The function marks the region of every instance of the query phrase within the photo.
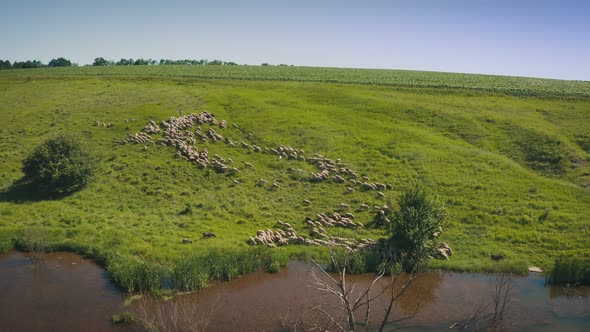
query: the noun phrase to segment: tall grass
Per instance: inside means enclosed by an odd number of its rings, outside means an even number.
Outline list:
[[[247,273],[286,265],[288,261],[288,256],[279,254],[267,248],[247,248],[245,249],[212,249],[203,253],[198,252],[190,255],[184,256],[170,266],[166,266],[143,260],[136,257],[128,257],[115,253],[110,255],[106,267],[116,285],[127,292],[136,292],[157,291],[163,288],[170,288],[185,291],[197,290],[206,287],[211,280],[220,280],[229,281]]]
[[[553,267],[547,277],[547,283],[552,284],[590,284],[590,253],[586,253],[578,256],[570,255],[565,255],[561,256],[556,259]]]
[[[331,259],[328,263],[327,270],[330,271],[335,272],[339,270],[334,264],[334,262],[340,265],[345,264],[346,270],[352,274],[359,274],[373,272],[378,272],[382,268],[383,261],[381,253],[377,250],[365,250],[356,252],[352,252],[342,249],[334,249],[330,251],[331,255]]]
[[[12,233],[0,231],[0,253],[4,253],[14,248],[14,239],[12,235]]]
[[[229,281],[243,274],[265,269],[276,269],[277,265],[282,266],[286,265],[289,258],[285,255],[281,255],[267,248],[250,248],[239,250],[235,249],[215,250],[211,250],[205,253],[197,253],[183,257],[171,268],[171,279],[174,287],[181,290],[197,290],[206,286],[208,281],[213,279]]]
[[[106,267],[116,285],[122,289],[131,292],[142,292],[159,290],[164,286],[166,281],[168,272],[166,267],[139,259],[135,257],[128,257],[117,254],[114,254],[109,257],[109,261]]]

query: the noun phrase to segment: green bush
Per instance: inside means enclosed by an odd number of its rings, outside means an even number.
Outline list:
[[[78,190],[88,183],[89,180],[95,172],[97,163],[97,158],[93,155],[88,148],[84,146],[77,136],[70,134],[62,134],[47,140],[35,149],[31,155],[26,158],[23,164],[22,170],[26,177],[46,191],[50,193],[70,193]]]
[[[436,238],[433,238],[433,233],[437,232],[444,222],[446,217],[446,213],[443,207],[421,187],[415,186],[403,191],[397,200],[398,208],[393,211],[391,217],[391,222],[387,231],[389,238],[389,243],[394,253],[394,259],[406,269],[411,269],[424,261],[432,252],[436,246]]]

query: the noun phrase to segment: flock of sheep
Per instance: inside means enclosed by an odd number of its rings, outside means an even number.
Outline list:
[[[333,247],[341,247],[353,251],[361,250],[369,246],[376,244],[376,241],[371,238],[355,240],[347,238],[329,236],[325,230],[321,226],[318,228],[313,228],[311,233],[317,238],[311,238],[300,236],[297,233],[289,223],[277,221],[277,229],[273,231],[269,229],[265,230],[258,230],[256,236],[248,238],[251,245],[265,245],[270,247],[283,246],[289,244],[318,245]]]
[[[146,150],[148,144],[175,147],[177,156],[204,168],[210,167],[219,173],[240,174],[239,168],[230,166],[234,161],[230,158],[224,158],[218,155],[210,156],[207,148],[198,149],[195,145],[196,141],[217,143],[223,142],[233,147],[247,149],[257,153],[265,153],[275,155],[277,159],[296,160],[315,166],[318,172],[311,172],[307,180],[315,182],[319,182],[331,180],[336,183],[347,184],[346,192],[350,193],[356,191],[355,186],[366,191],[370,190],[377,191],[377,198],[385,198],[383,191],[394,188],[391,184],[373,182],[366,176],[361,177],[340,158],[333,160],[316,153],[311,157],[305,157],[305,150],[283,145],[274,148],[262,147],[242,141],[239,143],[221,135],[212,127],[227,128],[228,124],[225,120],[218,121],[213,113],[201,112],[172,118],[159,124],[150,120],[140,133],[131,134],[119,143],[144,144]],[[258,231],[256,237],[250,237],[249,243],[253,245],[264,245],[272,247],[279,245],[296,244],[338,246],[354,250],[359,250],[376,242],[370,239],[356,240],[329,236],[323,227],[339,227],[350,228],[365,227],[362,223],[354,221],[354,215],[350,213],[339,214],[335,212],[317,214],[316,221],[306,217],[306,225],[311,228],[310,232],[315,238],[300,237],[288,223],[278,222],[279,229],[275,230]],[[389,222],[385,216],[389,211],[386,205],[380,206],[374,206],[383,223]],[[438,250],[439,256],[446,259],[453,251],[446,246]],[[290,173],[304,173],[302,169],[288,168]],[[340,203],[340,210],[350,210],[349,204]],[[358,210],[370,210],[369,204],[361,204]],[[265,186],[267,181],[259,178],[257,186]],[[281,186],[274,181],[270,189],[277,189]],[[163,136],[154,140],[151,136],[160,134]],[[252,163],[245,163],[244,167],[253,167]],[[303,205],[311,205],[310,201],[306,199]],[[204,130],[201,125],[209,125],[208,129]],[[234,183],[239,184],[239,180],[233,179]]]

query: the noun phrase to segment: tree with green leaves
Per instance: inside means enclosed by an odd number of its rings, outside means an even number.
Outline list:
[[[48,64],[48,67],[71,67],[72,65],[71,61],[62,57],[60,57],[56,59],[52,59]]]
[[[111,66],[115,64],[114,61],[110,60],[107,60],[102,57],[98,57],[100,58],[95,58],[93,63],[92,66]]]
[[[9,60],[0,60],[0,69],[11,69],[12,67],[12,66]]]
[[[433,235],[441,230],[446,218],[446,212],[442,204],[438,202],[437,198],[429,194],[426,189],[420,186],[414,186],[403,191],[397,199],[397,208],[390,212],[390,221],[386,230],[388,237],[388,244],[393,253],[394,259],[407,269],[412,269],[419,265],[429,257],[434,251],[438,245],[437,237]]]
[[[70,134],[61,134],[47,140],[37,147],[24,161],[22,170],[26,177],[40,187],[38,188],[48,193],[57,193],[59,194],[70,193],[80,189],[87,184],[89,180],[96,171],[97,163],[97,158],[80,140],[77,136]]]

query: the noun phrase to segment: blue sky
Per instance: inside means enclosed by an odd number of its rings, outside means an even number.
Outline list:
[[[279,63],[314,66],[406,69],[477,73],[590,80],[590,1],[561,0],[549,1],[486,0],[328,1],[314,0],[232,1],[222,0],[200,1],[84,1],[60,1],[2,0],[0,15],[0,59],[16,60],[37,59],[46,61],[62,56],[80,64],[91,63],[96,56],[116,60],[123,58],[218,59],[242,64]]]

